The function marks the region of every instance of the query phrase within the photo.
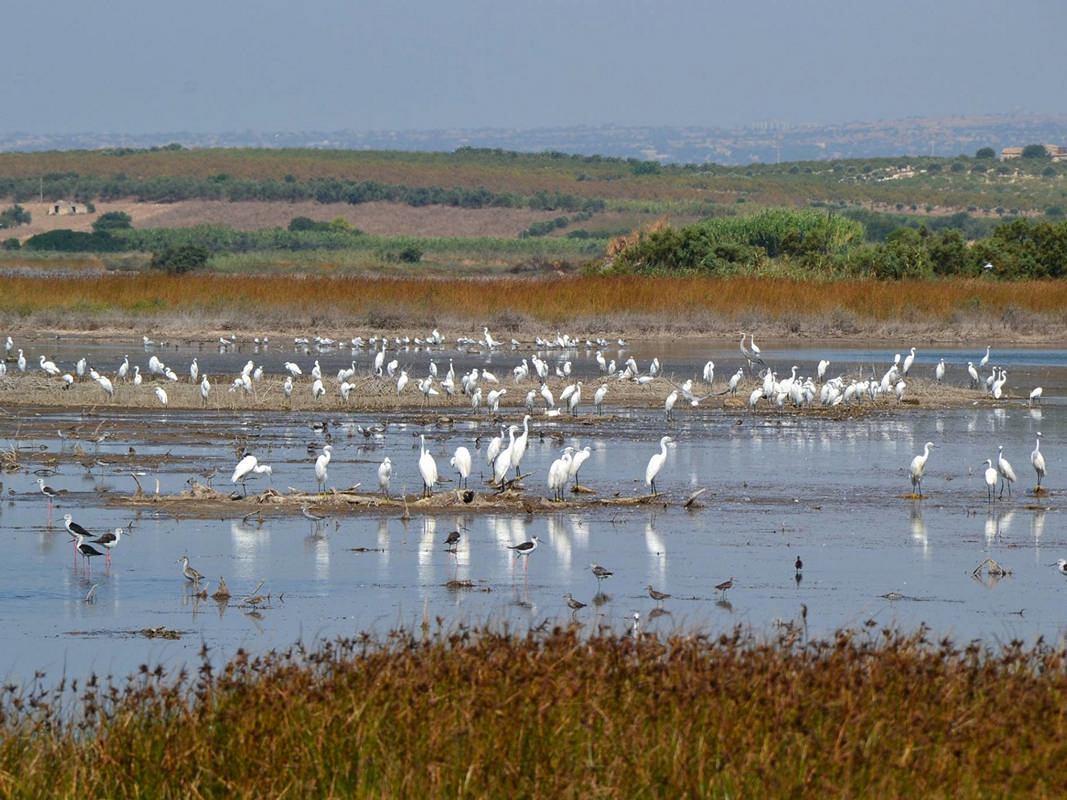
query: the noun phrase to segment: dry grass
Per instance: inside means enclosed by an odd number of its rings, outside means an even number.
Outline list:
[[[157,329],[170,334],[190,331],[305,332],[309,330],[381,330],[423,333],[436,324],[476,330],[485,323],[502,335],[543,333],[545,326],[580,326],[586,332],[657,333],[733,333],[739,325],[763,324],[769,336],[882,336],[910,330],[930,339],[1004,338],[1058,339],[1067,328],[1067,282],[915,281],[888,283],[871,281],[807,282],[768,278],[661,278],[590,276],[544,278],[452,279],[197,274],[184,277],[137,273],[76,277],[7,277],[0,301],[0,321],[8,328],[32,327],[62,330],[92,330],[111,327],[128,330]]]
[[[692,797],[696,796],[851,797],[1061,796],[1058,768],[1067,752],[1067,675],[1063,653],[1040,645],[1029,651],[1013,643],[995,652],[886,631],[843,632],[830,639],[806,644],[800,623],[784,625],[775,641],[762,642],[739,631],[712,641],[700,636],[622,638],[581,635],[574,627],[523,636],[464,630],[419,636],[398,631],[380,642],[365,637],[256,658],[240,655],[217,674],[206,664],[194,675],[171,676],[148,669],[119,685],[92,683],[51,692],[4,690],[0,755],[5,794],[17,796],[385,796]]]

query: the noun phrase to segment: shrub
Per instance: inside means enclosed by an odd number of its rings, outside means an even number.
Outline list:
[[[209,251],[205,248],[195,245],[182,245],[168,248],[152,255],[151,268],[163,270],[172,274],[182,274],[203,267],[210,257]]]

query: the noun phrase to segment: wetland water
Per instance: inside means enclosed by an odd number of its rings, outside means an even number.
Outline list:
[[[11,680],[129,674],[142,664],[197,667],[203,645],[219,663],[243,648],[256,653],[334,637],[418,627],[426,614],[432,628],[487,624],[515,631],[572,620],[565,593],[589,605],[574,616],[589,629],[627,630],[636,611],[644,631],[724,633],[739,625],[770,633],[782,621],[799,621],[804,606],[812,638],[868,622],[911,630],[922,624],[959,642],[1060,641],[1067,626],[1067,580],[1051,564],[1067,553],[1059,496],[1067,450],[1067,352],[1049,349],[999,350],[993,359],[1009,371],[1008,398],[994,404],[976,390],[974,406],[923,408],[890,403],[852,420],[784,412],[678,405],[669,423],[661,406],[670,385],[652,389],[654,402],[607,407],[597,421],[534,415],[523,467],[525,494],[548,497],[544,476],[565,445],[592,448],[579,480],[596,493],[577,496],[581,507],[538,513],[485,510],[398,508],[332,513],[320,522],[265,504],[257,515],[135,506],[120,501],[135,491],[134,472],[147,493],[177,494],[194,478],[229,494],[238,438],[275,472],[248,482],[248,492],[315,490],[314,460],[325,440],[320,424],[327,421],[334,452],[327,485],[374,493],[378,463],[388,454],[394,465],[391,493],[419,496],[418,435],[424,433],[448,492],[457,486],[448,458],[462,444],[474,453],[471,487],[485,491],[485,446],[499,425],[455,402],[447,425],[434,414],[161,409],[5,408],[0,421],[4,444],[20,464],[3,475],[0,530],[4,551],[0,592],[0,670]],[[67,371],[82,354],[112,374],[125,353],[143,369],[155,352],[184,377],[193,355],[222,385],[251,358],[276,375],[289,359],[308,369],[317,357],[330,378],[352,361],[366,374],[374,350],[295,351],[291,343],[233,350],[188,343],[148,352],[135,342],[21,342],[32,365],[42,352]],[[715,359],[717,391],[742,361],[735,345],[702,348],[689,343],[636,342],[610,352],[620,363],[632,353],[644,369],[654,355],[676,381],[699,376],[705,360]],[[900,348],[850,350],[835,346],[764,350],[764,359],[783,375],[796,363],[808,375],[822,357],[833,361],[832,373],[883,372]],[[443,367],[451,356],[458,374],[476,365],[496,371],[503,386],[532,346],[486,354],[471,350],[400,351],[413,377],[423,376],[431,356]],[[90,579],[79,566],[62,518],[66,512],[95,534],[129,526],[108,568],[95,558]],[[639,505],[599,505],[597,499],[645,495],[644,468],[665,433],[676,439],[656,483],[663,500]],[[985,350],[922,349],[911,374],[930,376],[939,357],[949,365],[947,382],[966,386],[965,364]],[[1011,496],[989,504],[982,471],[1001,444],[1018,477]],[[206,578],[209,594],[223,575],[233,594],[228,604],[197,598],[179,572],[183,553]],[[919,502],[911,499],[908,465],[926,441],[934,442]],[[1040,430],[1050,495],[1035,497],[1030,454]],[[592,349],[569,350],[576,375],[593,383],[598,373]],[[507,548],[535,536],[541,541],[526,570]],[[1000,579],[971,574],[988,557],[1012,571]],[[37,486],[38,476],[62,492],[51,508]],[[1025,398],[1038,383],[1045,387],[1044,405],[1028,409]],[[588,566],[593,561],[615,572],[599,588]],[[645,592],[648,584],[673,596],[658,606]],[[148,628],[179,632],[177,639],[148,638]],[[462,533],[455,555],[443,543],[453,529]],[[685,498],[703,487],[699,508],[684,508]],[[357,426],[385,424],[381,434],[364,436]],[[503,420],[521,423],[521,408],[508,407]],[[262,582],[258,605],[241,603]],[[735,583],[725,596],[713,587],[730,577]],[[592,392],[587,384],[582,410],[588,418]]]

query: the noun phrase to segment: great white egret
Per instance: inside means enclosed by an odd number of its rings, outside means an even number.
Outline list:
[[[513,445],[511,445],[510,466],[514,468],[516,473],[516,478],[520,477],[520,463],[525,454],[528,445],[529,431],[529,422],[531,417],[528,413],[523,420],[523,430],[521,434],[517,433]]]
[[[471,472],[472,460],[471,453],[467,447],[461,446],[455,450],[453,457],[450,460],[450,464],[456,469],[460,476],[460,485],[465,489]]]
[[[904,358],[902,368],[902,374],[906,377],[914,361],[916,353],[916,347],[911,347],[908,355]]]
[[[646,468],[645,479],[646,483],[650,486],[651,494],[656,495],[655,482],[655,478],[662,468],[665,462],[667,453],[667,444],[673,441],[670,436],[663,436],[660,441],[660,451],[651,457]]]
[[[931,442],[926,442],[924,446],[924,452],[914,457],[910,465],[910,478],[913,489],[913,494],[921,498],[922,496],[921,484],[927,462],[929,457],[930,451],[935,445]]]
[[[424,496],[428,497],[432,495],[432,490],[438,479],[438,472],[436,462],[432,454],[426,449],[425,442],[425,434],[420,434],[421,449],[418,465],[419,471],[424,483]]]
[[[320,492],[325,492],[325,487],[328,475],[328,465],[332,457],[332,445],[328,444],[323,447],[322,452],[317,458],[315,464],[315,471],[318,487]]]
[[[587,445],[583,448],[574,452],[571,459],[569,470],[569,477],[574,480],[574,487],[578,488],[578,472],[582,466],[591,454],[591,447]]]
[[[972,361],[968,361],[967,366],[967,370],[971,380],[971,384],[972,388],[977,388],[980,383],[980,377]]]
[[[1041,481],[1046,471],[1045,461],[1040,449],[1040,440],[1042,435],[1040,431],[1036,433],[1035,448],[1031,454],[1031,462],[1037,475],[1037,489],[1041,488]]]
[[[1011,485],[1016,481],[1016,475],[1010,463],[1003,455],[1003,445],[998,447],[998,453],[997,468],[1002,478],[1002,483],[1000,493],[1001,498],[1006,485],[1009,492],[1009,498],[1011,495]]]
[[[944,377],[946,367],[945,366],[944,358],[941,358],[935,368],[935,379],[937,383],[941,383]]]
[[[518,429],[518,426],[513,424],[509,426],[508,432],[509,436],[509,441],[508,445],[500,450],[493,463],[493,468],[494,476],[493,483],[499,485],[502,490],[504,487],[504,481],[512,463],[512,455]]]
[[[236,466],[231,478],[231,484],[241,483],[243,492],[246,494],[246,490],[245,481],[250,474],[266,474],[272,477],[272,466],[259,464],[258,459],[253,455],[246,452]]]

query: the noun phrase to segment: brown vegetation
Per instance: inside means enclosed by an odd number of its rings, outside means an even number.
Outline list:
[[[1061,796],[1057,767],[1065,757],[1067,672],[1062,651],[1040,646],[1029,651],[1014,643],[994,652],[885,631],[850,631],[808,644],[805,620],[784,621],[775,640],[762,642],[738,630],[714,640],[701,636],[584,636],[578,623],[542,634],[512,635],[462,629],[432,635],[426,619],[421,636],[398,631],[379,642],[367,636],[253,658],[242,652],[220,672],[205,663],[197,673],[173,677],[148,667],[124,684],[93,683],[53,691],[4,689],[0,762],[7,793],[23,796],[494,796],[585,797]]]
[[[452,279],[194,274],[185,276],[109,273],[90,278],[61,275],[49,278],[8,276],[0,301],[0,323],[6,330],[113,331],[157,332],[163,336],[236,331],[245,336],[268,333],[366,334],[380,331],[423,335],[435,326],[466,332],[488,324],[495,333],[529,338],[560,327],[577,328],[581,334],[664,335],[733,335],[739,328],[761,326],[767,339],[807,337],[868,339],[906,335],[914,341],[1062,341],[1067,330],[1067,283],[1054,281],[1002,282],[980,280],[818,283],[769,278],[647,278],[632,276],[579,276],[550,278]]]

